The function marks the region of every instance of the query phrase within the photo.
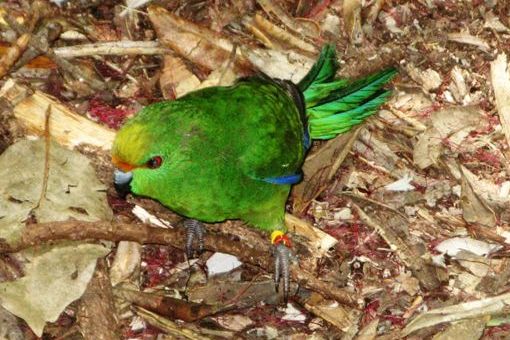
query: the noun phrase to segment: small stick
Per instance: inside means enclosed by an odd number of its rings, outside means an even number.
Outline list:
[[[23,230],[18,242],[12,245],[0,241],[0,253],[12,253],[30,247],[62,240],[86,240],[133,241],[145,244],[154,244],[169,245],[180,249],[184,249],[185,232],[184,228],[171,229],[154,227],[144,224],[114,223],[106,221],[87,222],[83,221],[64,221],[62,222],[41,223],[29,225]],[[210,251],[234,254],[242,261],[261,268],[270,272],[274,269],[269,243],[264,247],[259,244],[255,248],[244,242],[234,242],[230,236],[209,233],[205,239],[205,248]],[[343,288],[339,288],[321,280],[314,275],[296,266],[291,266],[291,276],[293,280],[299,282],[306,287],[317,292],[323,296],[351,306],[356,306],[358,303],[356,294]]]
[[[44,133],[45,143],[45,153],[44,172],[42,185],[41,194],[37,204],[34,209],[38,208],[46,197],[48,182],[49,173],[50,165],[49,167],[50,155],[50,147],[51,143],[50,134],[50,123],[51,107],[51,103],[47,108],[45,114],[45,129]]]
[[[55,48],[53,50],[56,55],[63,58],[70,58],[91,56],[104,55],[118,55],[122,56],[129,55],[163,55],[169,53],[170,50],[161,46],[157,41],[116,41],[114,42],[106,42],[85,44]]]

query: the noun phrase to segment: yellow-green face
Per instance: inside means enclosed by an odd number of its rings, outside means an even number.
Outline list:
[[[157,138],[154,134],[150,133],[150,126],[134,119],[125,124],[117,134],[112,147],[112,162],[116,168],[122,172],[121,176],[126,182],[126,178],[130,178],[130,183],[123,183],[129,185],[131,192],[156,198],[152,193],[154,188],[158,186],[159,179],[163,177],[165,170],[168,166],[166,163],[167,159],[164,149],[158,149]],[[116,172],[115,184],[117,185],[117,178],[120,172]]]
[[[120,170],[127,172],[144,165],[148,160],[147,147],[151,139],[143,125],[139,124],[132,124],[128,123],[123,128],[118,131],[112,147],[112,163]]]

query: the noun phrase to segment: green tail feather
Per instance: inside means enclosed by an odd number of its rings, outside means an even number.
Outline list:
[[[393,67],[353,81],[345,79],[334,79],[338,66],[334,46],[330,44],[324,46],[317,61],[307,75],[302,79],[298,85],[304,95],[310,135],[313,139],[329,139],[348,131],[354,126],[361,123],[366,118],[375,113],[380,105],[384,103],[391,92],[381,88],[394,77],[397,72]]]

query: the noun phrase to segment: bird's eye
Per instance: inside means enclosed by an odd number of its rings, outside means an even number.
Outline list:
[[[163,161],[161,156],[154,156],[156,157],[152,157],[148,162],[147,160],[147,167],[151,169],[155,169],[160,167],[162,165],[162,161]]]

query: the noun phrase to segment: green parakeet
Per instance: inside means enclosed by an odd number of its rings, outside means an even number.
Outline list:
[[[251,226],[270,232],[276,250],[275,277],[277,288],[282,274],[285,294],[289,290],[288,248],[289,244],[284,223],[285,205],[291,186],[301,180],[301,168],[312,139],[329,139],[347,131],[374,113],[391,93],[381,88],[397,73],[393,67],[358,80],[335,79],[337,64],[334,45],[325,45],[316,63],[305,77],[296,85],[289,81],[260,76],[239,79],[234,85],[226,87],[210,87],[190,93],[176,100],[159,102],[146,107],[124,125],[117,134],[112,149],[112,161],[119,170],[115,176],[116,188],[129,186],[134,194],[150,197],[157,200],[172,210],[190,219],[186,224],[189,229],[187,247],[190,256],[193,236],[202,237],[202,227],[198,221],[215,222],[231,219],[242,219]]]

